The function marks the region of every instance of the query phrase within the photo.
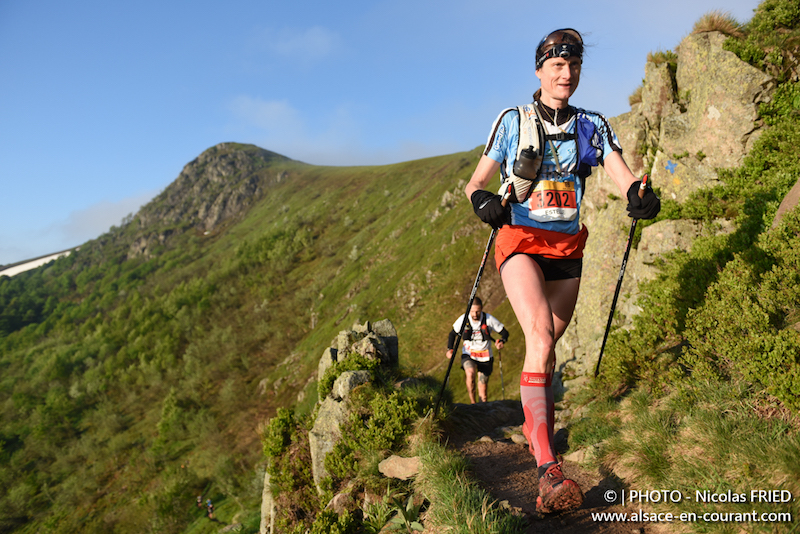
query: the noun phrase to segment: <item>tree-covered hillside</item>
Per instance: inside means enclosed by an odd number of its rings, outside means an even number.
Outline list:
[[[200,493],[257,524],[264,463],[256,429],[280,406],[311,405],[316,399],[314,376],[320,353],[340,329],[366,319],[391,318],[402,336],[401,363],[410,368],[425,365],[446,336],[449,316],[461,305],[457,293],[468,288],[471,275],[463,259],[475,257],[476,243],[486,238],[460,191],[477,160],[478,151],[382,167],[334,168],[314,167],[282,159],[267,161],[256,147],[228,144],[212,149],[217,156],[248,157],[265,185],[256,203],[210,230],[186,225],[186,220],[154,216],[183,201],[164,193],[138,215],[69,256],[41,268],[0,281],[0,364],[2,368],[0,439],[0,523],[2,530],[26,532],[181,532],[203,514],[185,504]],[[132,245],[149,237],[146,254]],[[193,183],[205,180],[200,172]]]

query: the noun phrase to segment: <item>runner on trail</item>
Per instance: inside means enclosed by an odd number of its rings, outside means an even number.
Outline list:
[[[206,501],[207,511],[207,515],[209,519],[213,519],[214,517],[214,506],[211,500],[210,499]]]
[[[461,368],[465,370],[467,391],[472,404],[476,403],[474,385],[477,373],[478,396],[481,402],[486,402],[488,397],[488,384],[489,378],[492,373],[494,359],[491,344],[491,331],[498,333],[501,337],[494,342],[496,349],[501,350],[508,339],[509,334],[502,323],[493,316],[483,312],[482,303],[480,297],[475,297],[469,313],[469,320],[464,328],[461,361]],[[449,335],[446,356],[449,359],[453,357],[455,340],[461,331],[464,315],[462,314],[455,321]]]
[[[624,160],[618,139],[604,115],[571,106],[569,101],[579,83],[584,48],[582,36],[574,29],[560,29],[546,35],[537,46],[535,72],[541,83],[530,104],[502,111],[492,126],[487,145],[465,192],[479,218],[499,230],[495,244],[495,257],[508,298],[525,336],[525,355],[520,384],[521,400],[525,418],[523,430],[538,466],[539,490],[537,509],[544,513],[572,510],[582,505],[583,495],[577,483],[564,477],[554,449],[554,400],[552,383],[556,357],[554,348],[570,321],[576,304],[582,271],[582,257],[588,231],[580,222],[580,210],[586,179],[594,167],[601,164],[628,202],[628,215],[639,220],[657,217],[661,202],[650,187],[645,188],[639,198],[641,181],[634,176]],[[501,196],[487,190],[499,169],[503,176],[529,184],[521,188],[522,198],[516,198],[516,187],[507,207],[503,207]],[[529,146],[538,147],[538,151],[526,150]]]

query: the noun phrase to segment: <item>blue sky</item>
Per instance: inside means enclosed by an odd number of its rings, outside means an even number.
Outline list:
[[[743,23],[751,18],[757,0],[674,0],[668,3],[627,0],[552,2],[501,0],[490,2],[437,0],[373,1],[187,1],[1,0],[0,5],[0,266],[76,246],[105,232],[169,185],[185,165],[206,149],[223,141],[251,143],[308,163],[326,165],[385,164],[468,150],[484,143],[492,122],[501,109],[527,102],[538,85],[531,62],[538,39],[552,29],[571,26],[586,34],[588,45],[580,87],[570,102],[614,117],[629,110],[628,97],[642,81],[647,52],[674,49],[700,16],[712,10],[727,12]]]

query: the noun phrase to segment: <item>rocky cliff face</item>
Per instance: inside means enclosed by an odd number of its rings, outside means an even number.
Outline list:
[[[142,208],[137,217],[140,236],[131,244],[129,256],[148,255],[154,245],[166,242],[174,233],[193,228],[203,232],[211,232],[222,223],[239,215],[260,198],[269,185],[288,179],[288,173],[274,165],[292,160],[278,154],[250,145],[242,145],[234,143],[223,143],[210,148],[184,167],[177,179],[152,201]]]
[[[775,85],[773,79],[721,48],[726,37],[716,32],[686,36],[678,48],[677,70],[671,71],[667,64],[646,63],[641,103],[635,104],[629,113],[610,119],[623,147],[625,158],[635,175],[649,173],[653,186],[661,189],[661,197],[683,202],[693,191],[714,185],[717,179],[716,169],[737,167],[760,132],[756,105],[769,99]],[[593,372],[605,329],[630,225],[625,209],[626,201],[602,169],[598,168],[588,181],[583,218],[590,231],[585,256],[581,291],[572,324],[556,349],[562,369],[567,360],[578,376]],[[632,249],[616,311],[629,319],[639,311],[635,304],[638,283],[656,276],[652,264],[657,256],[678,248],[688,250],[694,238],[704,233],[731,231],[731,222],[722,220],[706,226],[693,221],[663,221],[645,229],[637,251]]]
[[[342,438],[342,429],[351,415],[350,394],[357,386],[373,381],[373,374],[367,370],[339,372],[329,394],[319,399],[313,426],[309,433],[309,445],[312,462],[311,468],[314,482],[320,495],[324,493],[319,483],[328,475],[325,466],[325,458]],[[358,355],[372,361],[378,361],[380,366],[390,368],[397,366],[399,357],[397,331],[390,320],[386,319],[374,323],[356,324],[349,330],[343,330],[339,334],[323,352],[319,362],[316,378],[319,382],[336,363],[343,362],[354,355]],[[270,484],[270,477],[268,471],[265,478],[262,500],[262,512],[260,534],[275,533],[275,505]],[[328,507],[335,509],[336,496]],[[402,383],[394,387],[403,387]]]

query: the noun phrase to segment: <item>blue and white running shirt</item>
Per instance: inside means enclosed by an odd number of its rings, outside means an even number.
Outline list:
[[[577,124],[580,120],[584,131],[591,131],[590,139],[583,140],[588,136],[580,136],[581,142],[587,142],[597,150],[593,150],[589,147],[579,147],[576,139],[559,141],[553,140],[563,175],[558,174],[556,161],[549,142],[545,142],[544,157],[540,174],[534,185],[531,197],[523,203],[512,205],[511,224],[532,227],[574,235],[580,231],[580,209],[583,193],[583,183],[578,174],[578,168],[585,168],[586,176],[591,172],[587,165],[597,166],[613,151],[622,152],[618,139],[604,116],[598,113],[577,109],[577,113],[567,122],[559,127],[545,119],[544,126],[546,134],[575,133]],[[517,108],[510,108],[502,111],[493,124],[484,154],[505,166],[505,174],[511,176],[516,156],[519,137],[519,112]],[[584,155],[582,166],[579,157],[579,148],[583,154],[588,150],[595,153],[589,162]]]

